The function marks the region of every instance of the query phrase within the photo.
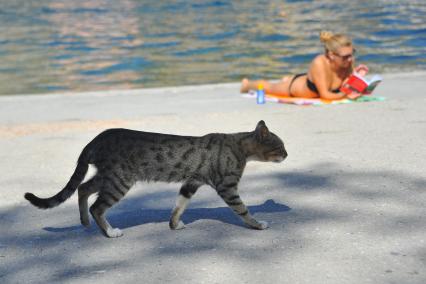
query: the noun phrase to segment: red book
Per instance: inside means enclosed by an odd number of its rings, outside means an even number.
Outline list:
[[[370,95],[372,92],[382,80],[382,77],[379,75],[375,75],[369,79],[363,77],[356,73],[352,73],[354,74],[351,74],[347,81],[342,86],[340,90],[347,95],[352,93],[355,92],[365,95]]]

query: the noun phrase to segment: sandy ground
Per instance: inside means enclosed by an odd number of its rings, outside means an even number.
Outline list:
[[[386,97],[386,101],[315,107],[304,107],[271,103],[258,106],[254,100],[240,97],[238,84],[231,84],[95,93],[0,97],[0,278],[1,283],[321,283],[426,283],[426,80],[426,73],[386,75],[375,95]],[[101,130],[112,127],[123,127],[149,131],[191,135],[200,135],[212,132],[229,132],[252,131],[259,119],[265,120],[270,129],[284,140],[289,156],[282,164],[250,163],[240,184],[241,196],[257,219],[269,222],[270,228],[263,231],[250,230],[244,227],[210,187],[202,187],[183,216],[188,228],[180,231],[169,231],[168,218],[179,188],[178,184],[137,184],[123,201],[109,212],[109,219],[113,225],[123,229],[124,236],[117,239],[104,238],[93,224],[88,230],[80,226],[76,195],[59,207],[48,211],[38,210],[22,199],[27,190],[46,197],[56,193],[64,186],[74,169],[76,160],[83,146]]]

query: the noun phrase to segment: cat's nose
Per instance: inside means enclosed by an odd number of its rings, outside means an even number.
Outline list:
[[[283,158],[283,160],[287,158],[288,154],[284,149]]]

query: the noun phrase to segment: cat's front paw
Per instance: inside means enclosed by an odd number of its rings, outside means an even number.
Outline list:
[[[185,224],[181,221],[180,220],[176,228],[174,229],[177,230],[181,230],[185,228]]]
[[[265,221],[256,221],[256,223],[252,225],[250,225],[251,228],[259,230],[263,230],[268,228],[268,223]]]
[[[170,229],[175,230],[180,230],[185,228],[185,224],[181,221],[180,221],[177,223],[176,223],[172,221],[170,221],[169,224]]]
[[[110,238],[117,238],[123,236],[123,234],[121,230],[117,228],[112,228],[114,229],[108,229],[106,232],[106,236]]]

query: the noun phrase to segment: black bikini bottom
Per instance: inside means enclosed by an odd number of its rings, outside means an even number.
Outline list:
[[[307,78],[307,85],[308,89],[317,94],[319,94],[318,90],[315,84]],[[306,73],[295,74],[291,81],[289,87],[289,95],[292,96],[293,96],[291,93],[291,89],[292,85],[296,79],[302,76],[304,76],[308,74]],[[331,92],[335,93],[339,93],[340,92],[340,88],[338,88],[331,91]]]

